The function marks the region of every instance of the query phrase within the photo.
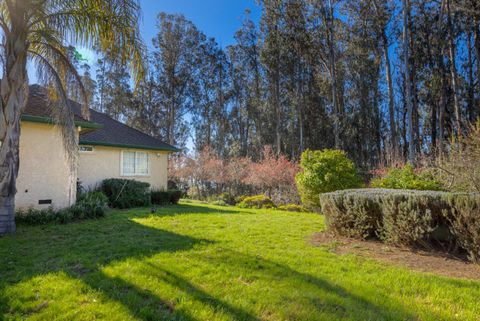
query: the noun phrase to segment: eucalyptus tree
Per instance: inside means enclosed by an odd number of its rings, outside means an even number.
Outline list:
[[[62,131],[69,160],[75,167],[76,151],[75,129],[68,103],[67,83],[72,79],[76,81],[78,89],[84,98],[82,113],[88,118],[88,97],[80,76],[68,56],[68,45],[98,46],[101,51],[106,51],[119,57],[125,64],[129,63],[136,80],[141,78],[143,69],[141,61],[143,46],[139,33],[138,22],[140,11],[138,1],[134,0],[1,0],[0,5],[0,18],[1,48],[4,57],[2,77],[0,87],[0,164],[0,234],[15,232],[14,212],[15,206],[16,182],[19,166],[20,117],[28,96],[27,60],[31,60],[36,68],[41,80],[56,90],[50,90],[52,103],[58,105],[53,115],[62,126]]]
[[[163,125],[166,131],[165,140],[172,145],[184,140],[186,124],[183,117],[194,110],[194,98],[197,94],[198,86],[197,78],[200,60],[200,45],[205,41],[205,37],[195,26],[192,22],[186,19],[183,15],[160,13],[157,18],[158,33],[153,40],[154,45],[152,71],[157,86],[156,91],[156,98],[163,114]]]

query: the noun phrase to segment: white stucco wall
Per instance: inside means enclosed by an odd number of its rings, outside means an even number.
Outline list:
[[[93,152],[81,152],[79,156],[79,160],[78,177],[83,187],[89,189],[96,187],[105,179],[112,178],[119,178],[132,179],[150,183],[151,187],[156,189],[167,188],[167,180],[168,152],[146,150],[126,149],[114,147],[94,146]],[[121,176],[121,159],[122,151],[139,151],[149,153],[149,174],[146,176]]]
[[[50,205],[39,205],[39,200],[53,200],[51,205],[56,208],[63,208],[71,205],[75,202],[76,192],[76,173],[72,173],[68,163],[63,145],[60,128],[48,124],[44,124],[28,122],[21,122],[21,132],[19,149],[20,155],[20,164],[17,182],[16,207],[21,208],[35,207],[36,208],[48,208]]]

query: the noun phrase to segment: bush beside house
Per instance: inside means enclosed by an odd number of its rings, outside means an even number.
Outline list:
[[[25,210],[17,210],[15,219],[17,223],[22,225],[38,225],[52,223],[58,223],[62,224],[78,220],[103,217],[108,207],[108,199],[102,192],[87,192],[82,194],[81,195],[75,205],[61,210],[56,210],[52,207],[40,210],[32,208]]]
[[[129,208],[150,206],[151,202],[150,184],[145,182],[141,182],[133,180],[121,179],[107,179],[102,182],[101,190],[107,197],[109,201],[109,206],[115,208],[124,209]]]

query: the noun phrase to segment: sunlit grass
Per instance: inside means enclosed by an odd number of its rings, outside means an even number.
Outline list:
[[[323,217],[316,214],[242,209],[190,203],[161,209],[152,215],[149,209],[110,212],[105,219],[66,225],[20,228],[16,235],[0,239],[0,319],[65,320],[90,320],[97,319],[120,320],[412,320],[477,320],[479,313],[480,282],[451,279],[414,272],[359,258],[352,255],[340,256],[310,244],[311,235],[324,228]]]

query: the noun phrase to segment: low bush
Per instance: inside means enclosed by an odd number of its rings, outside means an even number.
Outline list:
[[[255,208],[259,209],[264,208],[266,209],[271,208],[275,208],[276,206],[271,199],[264,195],[258,195],[254,196],[244,197],[243,201],[238,204],[237,205],[242,208]]]
[[[301,158],[300,165],[302,171],[296,175],[296,183],[303,205],[311,209],[318,209],[320,206],[318,196],[321,193],[325,193],[345,189],[361,187],[362,181],[357,173],[354,164],[343,151],[337,150],[312,151],[308,150],[303,153]]]
[[[279,210],[293,212],[308,212],[308,210],[304,207],[300,205],[294,204],[288,204],[286,205],[282,205],[278,207]]]
[[[165,205],[170,203],[170,195],[169,191],[165,190],[152,190],[151,193],[151,203],[157,205]]]
[[[374,189],[339,191],[320,195],[321,210],[325,214],[327,227],[332,231],[343,236],[366,239],[371,238],[377,238],[389,244],[427,248],[443,245],[455,244],[467,252],[472,261],[480,261],[480,196],[476,194],[468,194],[426,191]]]
[[[230,205],[225,202],[226,201],[220,200],[215,200],[217,201],[212,201],[210,204],[218,206],[228,206]]]
[[[51,223],[55,223],[64,224],[76,220],[89,219],[103,217],[107,208],[108,199],[102,192],[87,192],[79,195],[76,205],[56,211],[52,206],[46,209],[38,209],[30,208],[26,210],[18,210],[16,213],[16,222],[21,225],[39,225]]]
[[[170,190],[170,203],[176,205],[174,204],[178,204],[183,194],[183,192],[179,190]]]
[[[103,217],[108,206],[108,199],[106,195],[101,192],[95,191],[87,192],[82,194],[75,204],[70,209],[73,213],[73,218],[79,219],[94,218]]]
[[[111,207],[123,209],[127,208],[148,206],[151,204],[150,185],[149,183],[141,182],[133,180],[121,179],[107,179],[102,182],[101,189],[103,193],[107,196]]]
[[[157,205],[178,204],[179,201],[182,195],[182,192],[178,190],[152,190],[151,193],[151,203]]]
[[[370,186],[374,188],[402,189],[417,190],[432,190],[437,191],[442,189],[442,184],[435,179],[432,174],[426,171],[415,172],[413,165],[408,164],[401,168],[391,168],[384,177],[380,177],[372,180]]]

